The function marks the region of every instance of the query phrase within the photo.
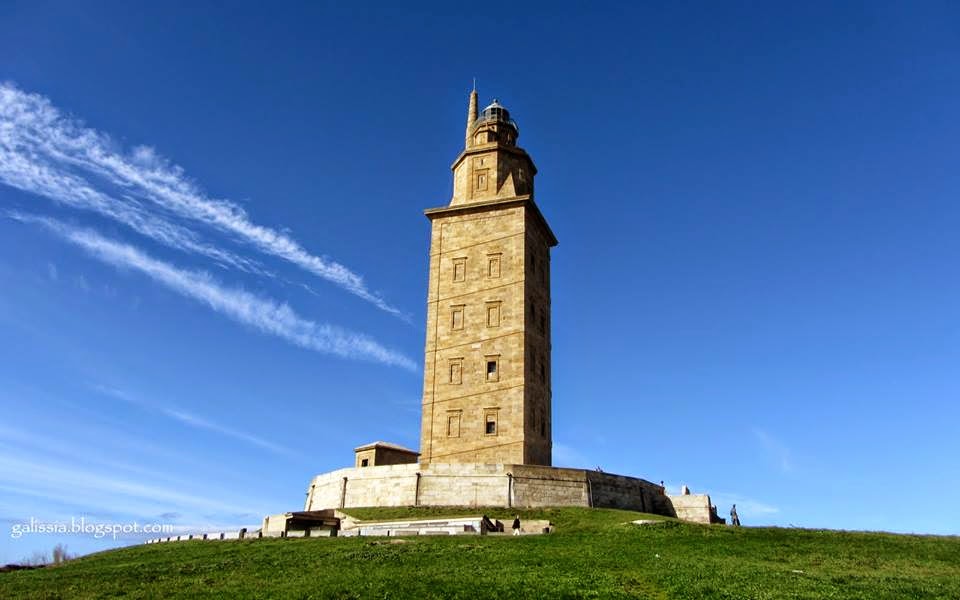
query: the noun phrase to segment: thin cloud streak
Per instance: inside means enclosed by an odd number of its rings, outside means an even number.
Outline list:
[[[416,371],[418,365],[406,356],[388,349],[369,337],[326,324],[320,324],[301,317],[288,306],[240,289],[222,287],[208,273],[182,270],[170,264],[153,258],[132,246],[108,239],[91,230],[74,228],[54,219],[12,212],[8,216],[18,221],[41,225],[101,261],[119,267],[132,269],[145,274],[155,281],[183,295],[205,304],[215,311],[243,324],[283,339],[303,348],[347,358],[368,360]]]
[[[362,277],[339,263],[311,254],[295,240],[278,230],[253,223],[244,209],[230,200],[209,198],[186,176],[181,168],[160,156],[149,146],[137,146],[126,156],[114,150],[116,144],[106,135],[84,126],[79,121],[65,116],[44,96],[24,92],[8,82],[0,85],[0,162],[19,157],[20,161],[3,170],[0,176],[14,186],[36,185],[35,163],[72,167],[93,173],[173,214],[203,223],[228,233],[266,253],[286,260],[401,318],[407,317],[367,287]]]
[[[755,437],[763,449],[767,454],[777,465],[783,473],[790,473],[793,469],[790,450],[781,442],[765,431],[755,427],[752,431]]]
[[[710,494],[711,500],[718,510],[718,514],[722,517],[728,513],[730,506],[736,503],[739,516],[752,519],[751,525],[760,525],[766,523],[780,513],[780,508],[752,498],[736,493],[718,492]]]
[[[203,429],[240,440],[250,444],[278,453],[290,455],[294,453],[286,448],[262,439],[253,435],[216,424],[186,412],[170,409],[162,409],[163,414],[180,422],[189,426],[199,429]]]
[[[251,434],[224,426],[187,412],[176,408],[159,407],[134,398],[122,390],[102,385],[93,385],[93,389],[102,394],[122,401],[147,411],[157,412],[169,418],[191,427],[208,431],[236,439],[249,444],[280,454],[291,456],[295,455],[293,450]]]
[[[25,154],[25,149],[16,142],[7,123],[6,108],[3,101],[4,89],[0,85],[0,181],[12,187],[48,198],[59,204],[77,209],[91,211],[123,224],[138,233],[174,249],[203,255],[220,264],[263,275],[270,275],[254,261],[236,254],[199,241],[197,233],[150,213],[130,197],[120,200],[95,188],[86,180],[76,175],[56,170],[34,153]]]
[[[103,506],[110,506],[107,498],[117,495],[163,505],[167,508],[186,506],[209,510],[256,514],[260,511],[256,507],[239,506],[218,500],[170,488],[144,484],[139,481],[120,478],[66,464],[56,465],[36,462],[0,455],[0,483],[40,496],[48,495],[50,489],[60,490],[59,498],[63,499],[62,489],[70,489],[79,495],[99,496],[105,501]],[[50,499],[57,499],[58,495],[54,494]]]

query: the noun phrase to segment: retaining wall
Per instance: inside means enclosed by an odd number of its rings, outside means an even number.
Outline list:
[[[682,496],[680,511],[675,510],[671,501],[660,486],[643,479],[588,470],[509,464],[466,464],[434,463],[424,465],[408,464],[341,469],[316,476],[311,482],[304,510],[381,506],[491,506],[516,507],[584,506],[603,508],[619,508],[677,517],[698,522],[710,523],[709,496]]]

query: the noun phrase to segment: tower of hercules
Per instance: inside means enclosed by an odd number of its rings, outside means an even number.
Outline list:
[[[454,193],[449,205],[424,211],[432,224],[430,256],[420,463],[483,463],[551,465],[551,436],[550,248],[558,243],[533,199],[536,169],[529,155],[517,145],[519,130],[506,108],[495,100],[478,114],[477,91],[470,94],[464,149],[453,163]]]

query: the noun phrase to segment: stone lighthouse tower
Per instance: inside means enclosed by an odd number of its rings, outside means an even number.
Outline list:
[[[464,149],[453,162],[453,196],[446,206],[425,210],[432,227],[431,235],[420,453],[381,441],[355,448],[355,466],[316,475],[308,485],[304,513],[286,513],[265,519],[264,532],[274,520],[288,530],[320,509],[385,506],[532,507],[561,506],[608,507],[648,512],[706,523],[719,521],[708,494],[667,496],[663,487],[640,478],[577,468],[552,467],[550,250],[558,243],[534,200],[535,167],[529,155],[516,144],[520,130],[505,107],[495,100],[479,112],[476,91],[470,94]],[[396,530],[397,523],[383,523],[381,531]],[[420,532],[417,521],[405,532]]]
[[[452,164],[454,187],[449,205],[424,211],[432,225],[430,256],[420,463],[482,463],[551,465],[551,401],[550,248],[558,243],[533,199],[535,167],[529,155],[517,145],[519,129],[506,108],[495,100],[478,114],[477,91],[470,94],[464,149]]]

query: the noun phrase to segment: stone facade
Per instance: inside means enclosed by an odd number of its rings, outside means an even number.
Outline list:
[[[471,93],[465,148],[454,164],[454,193],[449,206],[425,211],[432,224],[429,276],[420,462],[551,465],[550,312],[549,251],[557,242],[532,197],[535,168],[527,153],[515,146],[518,130],[506,110],[495,101],[478,116],[476,92]]]
[[[342,469],[316,476],[310,483],[304,510],[377,506],[436,506],[525,507],[576,506],[619,508],[673,516],[670,500],[660,486],[642,479],[580,469],[568,469],[527,465],[503,464],[433,463],[429,465],[412,464]]]

